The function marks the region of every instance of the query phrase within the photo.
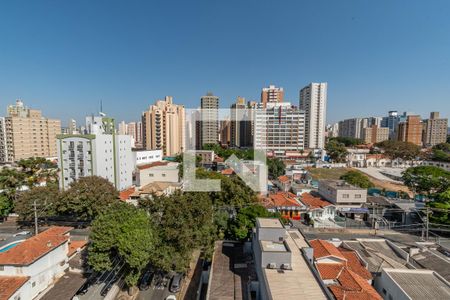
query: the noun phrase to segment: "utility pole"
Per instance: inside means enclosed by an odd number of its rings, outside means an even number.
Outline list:
[[[429,237],[429,208],[427,205],[426,210],[426,241],[428,241]]]
[[[34,215],[35,235],[38,235],[38,224],[37,207],[36,201],[35,199],[33,204],[34,210]]]

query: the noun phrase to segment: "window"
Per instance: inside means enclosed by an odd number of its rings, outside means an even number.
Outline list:
[[[361,194],[355,194],[355,199],[360,199],[361,198]]]
[[[0,271],[3,271],[4,270],[4,266],[0,266]]]
[[[162,177],[166,177],[166,174],[164,173],[163,172]]]
[[[384,295],[386,295],[386,291],[387,292],[383,287],[382,291]]]
[[[153,173],[149,173],[149,177],[154,177],[154,174]]]
[[[32,282],[32,287],[35,287],[36,283],[37,282]]]
[[[349,194],[342,194],[342,198],[347,199],[349,198]]]

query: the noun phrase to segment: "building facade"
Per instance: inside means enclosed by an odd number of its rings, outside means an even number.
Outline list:
[[[159,100],[146,111],[142,115],[142,132],[143,138],[142,142],[145,149],[162,149],[164,156],[173,156],[182,152],[185,148],[185,111],[184,106],[173,104],[173,98],[167,95],[164,100]]]
[[[232,104],[230,112],[231,113],[230,136],[230,145],[234,147],[251,147],[253,144],[252,128],[253,124],[252,114],[249,107],[247,105],[245,98],[238,97],[236,103]]]
[[[323,149],[325,141],[326,112],[327,102],[327,83],[311,83],[300,90],[300,109],[305,111],[305,147],[315,149]]]
[[[423,126],[421,121],[421,117],[418,115],[407,115],[405,121],[400,121],[397,125],[397,141],[409,142],[421,146],[422,144],[422,134]]]
[[[284,98],[284,89],[281,87],[277,87],[274,85],[269,85],[269,87],[263,88],[261,92],[261,101],[263,108],[266,108],[268,102],[269,103],[279,103],[283,102]]]
[[[373,125],[370,127],[364,128],[363,131],[363,139],[364,143],[368,144],[372,144],[377,143],[388,140],[389,138],[389,128],[385,127],[379,127],[379,125]]]
[[[119,190],[125,189],[132,185],[132,174],[134,166],[131,137],[127,135],[116,135],[115,130],[114,119],[102,116],[98,117],[87,117],[87,128],[89,128],[88,134],[80,135],[58,135],[58,153],[59,183],[62,190],[67,189],[71,183],[82,177],[91,176],[99,176],[108,180]]]
[[[448,118],[440,118],[439,112],[430,112],[430,118],[423,121],[423,145],[427,147],[431,147],[441,143],[445,143],[447,139],[448,123]]]
[[[200,117],[201,117],[199,125],[200,125],[199,132],[198,132],[200,140],[200,146],[207,144],[216,144],[219,140],[219,117],[218,113],[219,105],[219,97],[215,96],[210,92],[208,92],[207,95],[201,97],[201,106]]]
[[[278,157],[286,157],[286,151],[292,151],[301,152],[304,148],[305,124],[305,112],[293,106],[289,102],[283,103],[268,103],[266,109],[258,109],[255,114],[254,143],[254,147],[260,150],[264,150],[267,152],[271,152]]]
[[[22,101],[17,100],[15,105],[8,106],[8,115],[2,121],[2,129],[5,143],[3,153],[0,157],[4,157],[2,162],[11,162],[32,157],[40,157],[49,158],[56,157],[57,153],[56,144],[56,136],[61,133],[61,124],[60,120],[46,118],[42,116],[41,111],[27,108]]]

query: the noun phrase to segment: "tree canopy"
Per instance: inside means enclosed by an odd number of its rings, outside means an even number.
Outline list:
[[[428,195],[435,193],[440,193],[446,191],[450,186],[450,172],[438,167],[432,166],[420,166],[408,168],[403,174],[402,177],[405,185],[409,187],[413,191],[419,193],[424,193]]]
[[[116,271],[123,269],[125,273],[125,279],[129,287],[136,285],[143,269],[144,269],[150,260],[152,254],[156,248],[157,241],[153,226],[147,213],[143,210],[129,204],[117,202],[101,212],[92,224],[92,231],[90,235],[90,240],[88,260],[89,265],[96,271],[100,271],[111,270],[117,267]]]
[[[34,201],[36,201],[36,206],[39,211],[39,217],[48,217],[52,216],[56,214],[55,210],[60,204],[60,193],[57,186],[51,185],[50,186],[34,187],[27,191],[20,193],[16,201],[14,210],[19,216],[19,221],[29,221],[33,220],[34,216]]]
[[[412,143],[408,142],[397,141],[391,140],[387,140],[376,144],[376,146],[383,149],[385,154],[391,159],[395,159],[412,160],[418,157],[420,153],[420,147]]]
[[[332,139],[326,144],[325,149],[327,153],[327,154],[333,162],[340,163],[345,162],[348,152],[344,143]]]
[[[280,176],[285,174],[285,165],[283,161],[281,159],[277,158],[268,158],[267,160],[268,174],[273,178],[277,178]]]
[[[65,215],[76,216],[78,220],[88,221],[92,220],[104,209],[117,201],[119,194],[113,185],[107,180],[101,177],[95,176],[90,176],[86,177],[83,177],[70,184],[69,189],[62,194],[61,199],[56,210]]]
[[[373,188],[374,184],[370,181],[369,177],[358,171],[351,170],[346,173],[339,178],[341,179],[352,185],[362,188],[368,189],[369,188]]]
[[[363,140],[350,137],[333,137],[328,140],[330,141],[335,141],[339,143],[343,144],[347,147],[349,147],[364,144]]]
[[[448,162],[450,162],[450,143],[440,143],[442,144],[435,145],[432,149],[431,159],[435,161]]]

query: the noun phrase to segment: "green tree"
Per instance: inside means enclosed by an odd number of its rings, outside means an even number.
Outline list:
[[[24,221],[32,221],[34,217],[34,203],[36,200],[36,205],[39,212],[39,217],[49,217],[55,215],[55,210],[57,205],[59,204],[60,194],[58,187],[54,186],[44,186],[42,187],[34,187],[27,191],[21,192],[17,198],[15,205],[15,211],[19,216],[19,220]]]
[[[354,170],[350,171],[349,171],[339,178],[343,180],[350,184],[358,187],[367,189],[375,187],[374,186],[374,185],[367,176],[358,171],[352,171]]]
[[[76,217],[78,220],[89,221],[93,219],[106,208],[112,204],[117,202],[119,194],[112,184],[107,180],[101,177],[95,176],[87,176],[89,177],[84,177],[70,184],[69,189],[62,194],[61,201],[58,202],[57,208],[57,212],[62,214]]]
[[[432,148],[432,152],[431,159],[435,161],[450,162],[450,143],[443,143],[436,145]]]
[[[233,238],[240,240],[244,240],[250,237],[251,231],[256,225],[256,218],[260,217],[267,218],[279,218],[280,216],[279,214],[273,213],[268,212],[266,208],[258,204],[256,204],[240,209],[235,219],[231,221],[230,228],[230,232]]]
[[[346,145],[335,140],[331,140],[326,144],[325,148],[326,152],[333,162],[340,163],[345,162],[348,152],[345,146]]]
[[[429,196],[435,193],[441,193],[447,190],[450,186],[450,172],[438,167],[432,166],[420,166],[408,168],[403,174],[402,178],[406,186],[407,186],[413,191],[417,193],[424,193]]]
[[[136,286],[142,271],[149,262],[156,245],[154,229],[146,212],[131,205],[124,203],[117,202],[103,210],[92,223],[92,230],[90,236],[90,244],[88,250],[88,264],[96,271],[113,270],[116,266],[118,271],[119,267],[125,271],[125,281],[129,287]],[[116,261],[116,265],[112,264]]]
[[[5,167],[0,170],[0,189],[4,195],[8,197],[8,199],[12,202],[15,200],[19,190],[25,183],[25,177],[24,173],[12,168]]]
[[[58,178],[58,173],[57,165],[50,161],[45,158],[39,157],[31,157],[33,158],[23,159],[19,160],[17,164],[19,166],[26,177],[26,184],[30,187],[34,186],[42,181],[46,181],[48,183],[57,182]]]
[[[4,194],[0,194],[0,219],[2,219],[7,216],[12,211],[13,207],[13,202]]]
[[[269,158],[268,160],[267,158],[267,163],[268,171],[269,175],[273,178],[277,178],[285,173],[285,165],[281,159],[277,158]]]
[[[434,200],[434,201],[427,202],[427,206],[434,208],[430,217],[430,221],[439,224],[450,224],[450,214],[449,216],[450,208],[450,189],[447,189],[447,190],[441,193],[435,195]]]
[[[139,206],[145,209],[149,214],[157,229],[158,239],[158,244],[153,254],[152,263],[158,268],[167,271],[172,271],[185,272],[191,259],[193,249],[200,249],[207,253],[211,253],[211,248],[215,238],[216,230],[213,221],[213,212],[211,202],[207,193],[201,192],[188,192],[183,194],[178,193],[168,196],[156,196],[146,199],[139,200]]]
[[[330,141],[335,141],[339,143],[343,144],[347,147],[350,147],[358,145],[364,144],[363,140],[350,137],[333,137],[328,140]]]
[[[399,141],[388,140],[376,144],[376,146],[383,149],[385,154],[391,159],[395,159],[412,160],[418,157],[420,153],[420,147],[412,143]]]

